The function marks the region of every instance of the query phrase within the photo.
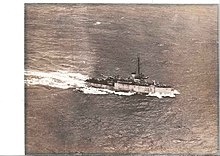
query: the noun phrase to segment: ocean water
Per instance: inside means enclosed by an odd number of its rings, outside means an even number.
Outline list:
[[[218,66],[217,5],[119,5],[45,4],[25,4],[25,61],[26,123],[26,153],[103,153],[215,153],[217,149],[217,118],[218,88]],[[85,88],[85,80],[90,77],[100,77],[104,75],[119,75],[126,77],[136,70],[136,58],[138,54],[141,58],[141,72],[147,75],[152,79],[172,86],[181,93],[174,98],[168,97],[162,98],[120,93],[113,94],[105,91],[92,89],[82,90],[78,88]]]

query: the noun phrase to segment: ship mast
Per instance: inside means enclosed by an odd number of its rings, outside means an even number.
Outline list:
[[[138,62],[138,78],[140,75],[140,58],[141,57],[137,56]]]

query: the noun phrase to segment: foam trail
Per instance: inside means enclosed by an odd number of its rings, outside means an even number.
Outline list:
[[[179,94],[181,93],[176,90],[174,90],[174,94]]]
[[[27,78],[24,82],[28,85],[42,85],[47,86],[64,89],[73,88],[84,87],[86,86],[85,81],[87,78],[88,80],[88,76],[83,75],[79,73],[70,73],[66,71],[48,72],[49,73],[44,72],[34,71],[27,71],[26,70],[25,75]]]
[[[149,94],[145,96],[154,96],[159,98],[166,97],[173,97],[171,98],[175,97],[175,94],[181,94],[176,90],[172,91],[174,92],[168,93],[161,93],[157,92],[153,93],[149,93]]]

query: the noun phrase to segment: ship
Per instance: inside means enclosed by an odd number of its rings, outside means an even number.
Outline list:
[[[140,70],[140,58],[141,57],[137,56],[137,73],[135,72],[131,73],[131,76],[127,78],[120,77],[119,75],[115,76],[106,76],[102,78],[89,78],[85,81],[89,87],[93,87],[97,88],[106,89],[118,92],[131,92],[133,93],[140,94],[152,95],[156,94],[160,97],[168,95],[175,97],[175,94],[179,94],[178,91],[174,90],[174,88],[169,85],[164,84],[157,82],[154,80],[149,80],[149,76],[145,76]]]

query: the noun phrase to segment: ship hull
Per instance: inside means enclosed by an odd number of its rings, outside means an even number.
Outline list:
[[[105,84],[93,83],[88,83],[88,85],[92,87],[105,89],[114,90],[114,86],[109,85]]]
[[[126,84],[117,82],[112,85],[97,83],[88,83],[88,87],[89,86],[97,88],[107,89],[117,91],[134,92],[144,94],[155,93],[164,94],[168,94],[173,93],[173,88],[169,87],[157,87],[153,85],[146,86],[142,86],[138,85]]]

